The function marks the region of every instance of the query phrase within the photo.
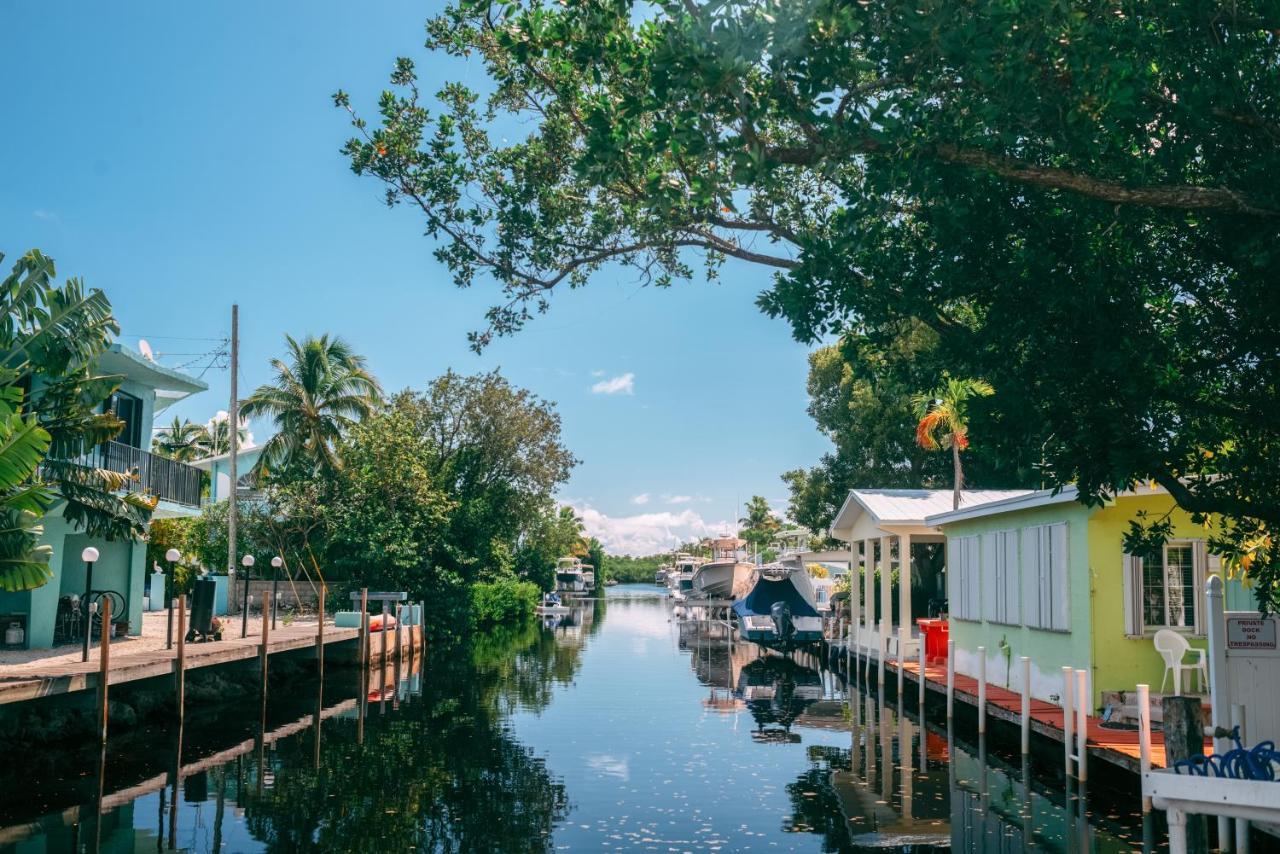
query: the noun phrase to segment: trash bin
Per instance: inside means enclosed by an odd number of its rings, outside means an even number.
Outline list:
[[[948,621],[941,619],[931,619],[921,618],[917,620],[922,633],[927,663],[945,662],[947,658],[947,650],[949,635],[949,626]]]

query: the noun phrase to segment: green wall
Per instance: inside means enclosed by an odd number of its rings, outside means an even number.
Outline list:
[[[955,642],[957,672],[976,677],[978,670],[978,646],[986,647],[987,682],[1006,686],[1006,661],[999,649],[1001,639],[1006,637],[1011,647],[1008,686],[1015,691],[1022,690],[1021,656],[1031,657],[1031,687],[1033,696],[1047,700],[1062,693],[1061,667],[1088,668],[1091,661],[1089,638],[1090,601],[1088,585],[1081,581],[1087,561],[1088,509],[1074,502],[954,522],[943,527],[949,542],[954,538],[1062,522],[1067,523],[1067,558],[1070,569],[1068,583],[1070,633],[1027,627],[950,618],[950,636]],[[953,565],[948,552],[948,564]]]

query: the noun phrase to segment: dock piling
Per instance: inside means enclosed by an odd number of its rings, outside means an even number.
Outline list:
[[[952,720],[954,705],[955,665],[955,644],[954,640],[948,639],[947,644],[947,672],[946,695],[946,716],[948,721]]]
[[[918,701],[918,706],[919,718],[923,726],[926,716],[925,706],[926,704],[926,667],[927,661],[925,644],[922,638],[919,644]]]
[[[367,668],[369,663],[369,624],[367,610],[367,604],[368,588],[361,588],[360,595],[360,641],[359,646],[360,668]]]
[[[177,653],[175,664],[175,674],[176,708],[178,720],[182,722],[185,712],[185,672],[186,598],[184,594],[177,599],[177,618],[178,622]]]
[[[261,667],[261,692],[265,699],[267,688],[269,653],[269,637],[271,617],[271,594],[268,590],[262,594],[262,634],[260,647]]]
[[[322,583],[318,592],[318,612],[317,635],[317,674],[323,681],[324,671],[324,639],[325,605],[326,587]]]
[[[1248,853],[1249,849],[1249,820],[1237,817],[1234,821],[1234,830],[1236,851]],[[1248,735],[1246,729],[1246,706],[1241,704],[1231,704],[1231,727],[1239,727],[1239,737],[1242,744],[1248,744]]]
[[[104,596],[102,600],[102,620],[100,634],[100,658],[99,677],[100,699],[100,722],[101,738],[104,743],[107,737],[108,725],[108,692],[111,626],[111,601],[109,597]]]
[[[1021,752],[1023,756],[1029,755],[1030,741],[1030,715],[1031,693],[1030,675],[1031,671],[1031,659],[1027,656],[1021,656],[1022,671],[1021,714]]]
[[[1077,766],[1077,778],[1082,783],[1087,782],[1087,758],[1088,714],[1091,696],[1089,690],[1088,671],[1084,669],[1076,670],[1077,684],[1075,694],[1077,710],[1077,754],[1076,758]]]
[[[1064,770],[1065,777],[1070,778],[1072,774],[1073,742],[1073,703],[1072,699],[1074,678],[1073,669],[1069,666],[1062,666],[1063,686],[1062,700],[1063,716]]]
[[[978,646],[977,651],[979,657],[978,668],[978,731],[980,735],[985,733],[986,717],[986,691],[987,687],[986,674],[986,650],[985,646]]]
[[[1139,751],[1140,773],[1144,775],[1151,770],[1151,722],[1149,688],[1148,684],[1137,684],[1137,700],[1139,723]],[[1149,813],[1152,808],[1151,798],[1144,796],[1142,800],[1142,809],[1144,813]]]

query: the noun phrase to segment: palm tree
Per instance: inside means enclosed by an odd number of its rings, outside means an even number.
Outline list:
[[[297,466],[314,471],[341,467],[334,446],[347,428],[371,414],[382,397],[380,385],[365,367],[365,358],[354,353],[344,340],[327,335],[307,337],[300,343],[286,334],[287,359],[274,359],[271,363],[275,373],[275,382],[262,385],[240,405],[244,417],[267,416],[273,419],[277,432],[264,446],[258,467],[265,470],[279,470]]]
[[[746,504],[746,515],[739,520],[742,538],[752,545],[758,552],[770,543],[781,527],[781,522],[773,512],[765,498],[757,495],[750,498]]]
[[[230,444],[229,417],[215,417],[207,427],[203,428],[205,433],[205,444],[209,454],[215,456],[230,453]],[[237,448],[244,448],[249,434],[243,420],[237,431]]]
[[[969,446],[968,429],[968,401],[973,398],[990,396],[995,392],[990,384],[980,379],[961,379],[946,377],[942,386],[929,394],[913,396],[913,403],[919,420],[916,431],[916,442],[926,450],[951,450],[953,459],[953,509],[959,509],[964,481],[960,453]]]
[[[208,430],[202,425],[176,416],[168,427],[158,428],[153,439],[153,452],[181,462],[189,462],[210,455],[210,446]]]

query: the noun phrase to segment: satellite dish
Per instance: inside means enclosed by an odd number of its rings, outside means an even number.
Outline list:
[[[149,343],[144,339],[139,339],[139,349],[142,356],[149,361],[155,362],[155,357],[152,349]]]

